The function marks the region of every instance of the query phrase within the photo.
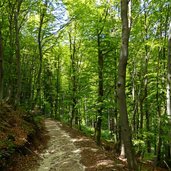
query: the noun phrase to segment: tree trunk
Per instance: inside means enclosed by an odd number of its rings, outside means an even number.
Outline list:
[[[9,11],[8,16],[9,14],[8,18],[9,30],[9,54],[10,58],[8,62],[8,65],[10,65],[10,69],[8,70],[8,74],[10,75],[9,79],[9,83],[6,88],[7,94],[5,96],[5,101],[11,102],[14,103],[16,87],[16,80],[15,76],[16,72],[16,64],[14,60],[14,52],[15,48],[14,44],[15,46],[14,37],[14,18],[15,8],[15,4],[12,4],[9,0],[8,2],[8,7]]]
[[[20,104],[21,87],[21,62],[20,59],[21,61],[20,57],[21,59],[20,51],[20,44],[19,33],[20,29],[19,25],[19,21],[18,16],[19,18],[20,9],[22,2],[22,0],[18,1],[17,1],[15,14],[14,14],[15,30],[15,48],[16,62],[17,80],[16,87],[17,85],[16,89],[15,104],[16,105]]]
[[[117,78],[118,80],[117,75],[118,71],[117,70],[118,62],[118,58],[116,56],[117,56],[117,52],[115,49],[115,53],[116,57],[115,55],[114,62],[114,67],[115,69],[114,73],[115,71],[114,78],[114,102],[115,104],[114,109],[113,113],[114,111],[113,121],[114,119],[114,134],[115,132],[114,137],[114,139],[117,144],[119,140],[120,141],[119,135],[120,133],[120,129],[118,128],[120,128],[119,124],[120,126],[119,122],[118,111],[117,105],[118,107],[117,99],[118,101],[117,94]]]
[[[43,36],[42,35],[42,31],[43,27],[42,29],[44,23],[45,13],[46,15],[47,5],[48,1],[46,0],[44,3],[44,5],[42,9],[41,8],[40,19],[38,33],[38,42],[39,58],[39,67],[37,79],[37,88],[36,93],[35,102],[34,106],[37,102],[40,106],[39,102],[40,104],[41,98],[41,82],[42,66],[43,58],[42,43]]]
[[[162,135],[163,131],[162,129],[163,125],[161,120],[162,104],[160,98],[160,86],[159,88],[160,83],[160,79],[159,79],[161,76],[160,72],[161,70],[161,65],[160,63],[161,57],[165,57],[165,52],[164,48],[158,48],[158,52],[157,65],[157,75],[156,80],[157,78],[156,87],[157,90],[156,95],[157,111],[159,120],[158,123],[158,134],[156,148],[155,154],[157,155],[156,165],[161,161],[162,153],[162,148],[163,140]],[[160,29],[160,39],[162,39],[163,35],[163,17],[161,14]],[[165,41],[166,39],[166,35],[167,29],[165,29]],[[166,23],[168,23],[167,21]],[[162,12],[162,9],[161,10]]]
[[[136,73],[136,62],[134,58],[133,61],[133,69],[131,77],[132,77],[132,89],[133,105],[133,119],[132,123],[133,127],[133,130],[137,137],[138,133],[139,121],[138,106],[138,97],[136,87],[135,81]]]
[[[55,106],[55,118],[59,119],[60,121],[60,104],[61,106],[60,101],[60,96],[61,82],[60,76],[61,74],[61,68],[60,70],[61,66],[61,63],[60,54],[58,54],[57,59],[57,65],[54,67],[57,68],[57,73],[56,77],[57,75],[56,80],[56,91],[57,95],[56,93]]]
[[[96,141],[97,145],[100,145],[101,143],[101,127],[102,119],[103,103],[103,61],[104,63],[103,59],[103,55],[101,50],[100,49],[100,35],[99,33],[97,38],[98,48],[98,114],[97,118],[96,133]]]
[[[72,40],[71,33],[69,33],[70,48],[70,52],[71,68],[71,74],[72,90],[72,108],[70,122],[70,124],[71,128],[74,120],[75,118],[75,124],[78,125],[78,111],[76,107],[77,103],[77,96],[76,98],[77,92],[77,83],[76,68],[76,57],[75,59],[76,55],[76,37],[73,38],[73,43]]]
[[[121,135],[124,144],[126,156],[128,161],[128,166],[130,171],[137,170],[137,164],[134,155],[132,144],[131,135],[131,131],[129,126],[127,110],[126,99],[125,87],[126,79],[126,68],[128,57],[128,47],[130,28],[129,29],[128,10],[128,6],[129,0],[121,0],[121,8],[122,28],[122,41],[120,57],[119,63],[118,74],[118,88],[117,86],[118,100],[119,110],[121,125],[121,131],[122,137]]]
[[[169,126],[171,129],[171,22],[169,27],[168,42],[168,66],[167,81],[167,113]],[[170,139],[169,144],[168,157],[170,157],[171,155],[171,141]],[[171,137],[171,131],[169,131],[169,133],[168,137]]]
[[[144,107],[146,119],[146,129],[149,135],[150,131],[150,116],[148,108],[148,97],[147,99],[148,93],[148,75],[147,77],[148,71],[148,53],[147,46],[145,46],[145,54],[146,52],[145,61],[145,69],[144,73],[145,71],[144,76],[145,76],[144,81],[144,87],[145,85],[144,90]],[[150,153],[151,153],[151,146],[150,137],[148,134],[147,139],[147,143],[146,141],[147,145],[147,152]]]

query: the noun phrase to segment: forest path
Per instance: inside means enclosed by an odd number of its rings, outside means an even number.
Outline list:
[[[35,171],[83,171],[86,169],[85,168],[81,163],[80,165],[80,160],[81,158],[79,149],[75,146],[71,138],[68,133],[60,128],[60,124],[59,122],[48,119],[45,120],[45,125],[48,132],[48,134],[50,137],[50,139],[47,145],[47,148],[40,154],[39,154],[42,159],[41,161],[40,159],[39,165],[38,167],[33,170]]]

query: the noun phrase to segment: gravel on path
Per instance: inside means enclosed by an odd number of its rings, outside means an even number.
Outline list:
[[[39,166],[33,170],[33,169],[30,171],[83,171],[85,170],[85,166],[83,166],[80,162],[81,157],[80,155],[80,151],[74,144],[71,137],[70,138],[69,134],[60,128],[60,123],[49,119],[45,121],[45,125],[47,129],[50,139],[47,145],[47,148],[40,154],[39,155],[41,159],[39,163]]]

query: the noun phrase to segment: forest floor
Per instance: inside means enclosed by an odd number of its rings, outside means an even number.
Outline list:
[[[45,126],[48,131],[43,133],[41,140],[44,136],[45,140],[38,142],[37,147],[30,150],[32,151],[31,155],[27,155],[19,158],[21,159],[16,159],[15,166],[11,167],[7,171],[11,170],[14,171],[127,171],[126,163],[121,161],[114,155],[112,151],[107,151],[102,147],[97,146],[95,142],[92,138],[86,136],[81,132],[76,129],[72,129],[66,125],[59,122],[48,119],[45,120]],[[143,164],[141,171],[166,171],[160,168],[155,168],[150,164]]]

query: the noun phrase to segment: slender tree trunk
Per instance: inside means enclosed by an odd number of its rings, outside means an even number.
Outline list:
[[[9,47],[10,45],[9,52],[10,58],[8,62],[9,66],[10,64],[10,69],[8,74],[10,75],[9,80],[9,85],[7,87],[7,95],[5,97],[5,101],[9,101],[13,103],[15,98],[16,82],[15,73],[16,75],[16,63],[14,61],[14,52],[15,48],[14,44],[15,46],[14,37],[14,18],[15,4],[13,4],[9,1],[8,1],[9,17],[8,15],[9,33]]]
[[[87,98],[85,96],[83,99],[82,105],[83,103],[84,116],[84,118],[86,126],[89,126],[88,123],[87,108]]]
[[[148,64],[149,58],[148,51],[148,47],[149,46],[145,45],[145,61],[144,76],[145,77],[144,80],[144,108],[146,120],[146,129],[149,134],[150,131],[150,114],[148,108],[148,97],[147,99],[148,93],[148,75],[147,77],[148,71]],[[148,31],[147,16],[148,15],[146,11],[146,3],[145,0],[143,5],[145,10],[144,14],[144,18],[145,34],[145,41],[149,40],[148,39]],[[147,152],[150,153],[151,151],[151,144],[149,135],[147,137],[147,142],[146,140],[147,146]]]
[[[117,56],[117,52],[115,49],[115,53],[114,64],[115,69],[114,73],[115,71],[114,78],[114,101],[115,105],[114,110],[114,118],[113,116],[114,122],[115,134],[115,138],[116,142],[121,140],[119,138],[120,130],[119,128],[121,127],[118,125],[120,125],[118,121],[119,121],[118,112],[118,107],[117,109],[118,104],[117,99],[118,101],[117,94],[117,75],[118,71],[117,70],[118,60]]]
[[[19,18],[20,9],[22,2],[22,0],[18,1],[17,1],[15,14],[14,14],[15,30],[15,49],[16,61],[16,65],[17,77],[16,90],[15,105],[16,105],[20,104],[21,88],[21,61],[20,57],[21,59],[20,50],[20,46],[19,31],[20,31],[19,24],[19,20],[18,16]]]
[[[118,90],[117,88],[118,96],[118,100],[119,110],[121,125],[121,135],[124,144],[126,156],[128,161],[128,166],[130,171],[135,171],[137,170],[137,166],[134,154],[132,145],[131,132],[129,125],[128,118],[126,100],[125,86],[126,80],[126,68],[128,57],[128,46],[130,29],[129,25],[128,14],[128,6],[129,0],[121,0],[121,9],[122,29],[122,41],[120,57],[119,63],[118,74]]]
[[[40,17],[39,27],[38,32],[38,41],[37,39],[38,43],[39,57],[39,67],[37,79],[37,87],[35,99],[35,103],[34,106],[36,103],[40,103],[41,99],[41,77],[42,73],[43,57],[42,42],[43,37],[42,34],[43,27],[42,29],[44,23],[45,13],[46,15],[47,5],[48,1],[46,0],[44,3],[44,5],[41,10]]]
[[[140,111],[140,118],[139,131],[141,139],[143,139],[143,133],[142,135],[143,131],[144,119],[143,106],[143,100],[141,97],[139,102],[140,104],[139,103]]]
[[[34,59],[35,57],[34,54],[31,60],[31,65],[32,67],[30,69],[30,96],[29,101],[30,107],[32,107],[34,102],[34,98],[35,84],[35,80],[36,76],[35,78],[34,66],[33,68],[34,64]]]
[[[158,52],[157,65],[157,75],[156,80],[157,78],[156,89],[157,89],[156,96],[157,109],[158,117],[158,121],[159,119],[158,123],[159,127],[158,125],[158,132],[157,141],[155,154],[157,154],[156,166],[160,161],[162,156],[162,142],[163,144],[162,131],[163,133],[162,127],[163,125],[161,119],[161,112],[162,104],[160,98],[160,86],[159,88],[160,83],[160,79],[159,79],[162,75],[160,74],[161,68],[160,59],[161,57],[165,57],[165,52],[164,48],[158,48]],[[161,14],[160,23],[160,39],[164,38],[163,37],[163,17]],[[163,40],[166,40],[166,33],[167,29],[165,29],[165,39]],[[162,12],[162,7],[161,10]]]
[[[42,67],[43,56],[42,47],[42,42],[41,35],[43,22],[44,18],[44,14],[41,14],[39,29],[38,36],[38,42],[39,56],[39,68],[37,80],[37,92],[35,100],[35,104],[36,103],[38,102],[38,98],[40,98],[41,88],[41,81]]]
[[[133,120],[132,122],[133,126],[133,130],[136,135],[138,135],[138,128],[139,122],[138,107],[138,101],[137,96],[138,98],[136,90],[135,78],[136,76],[136,63],[134,58],[133,60],[133,64],[132,79],[132,89],[133,105]]]
[[[138,92],[139,109],[140,114],[139,118],[140,116],[139,131],[141,139],[143,139],[143,135],[144,121],[144,114],[143,109],[144,97],[144,93],[143,89],[144,85],[144,79],[143,81],[144,75],[142,74],[144,69],[143,70],[143,65],[141,65],[141,68],[140,73],[141,73],[139,77],[139,80],[141,80],[140,86]],[[142,58],[141,63],[142,64],[144,64],[144,60]]]
[[[145,54],[146,52],[145,61],[145,69],[144,73],[145,71],[144,76],[145,74],[144,84],[145,88],[144,89],[144,107],[146,119],[146,129],[149,134],[150,130],[150,116],[148,108],[148,97],[147,99],[148,93],[148,76],[147,78],[148,70],[148,53],[147,46],[145,46]],[[150,137],[148,134],[147,139],[147,152],[150,153],[151,153],[151,146]]]
[[[168,42],[168,66],[167,70],[168,68],[167,79],[167,113],[169,126],[171,129],[171,22],[169,27]],[[170,157],[171,155],[171,140],[169,140],[169,144],[168,157]],[[171,131],[169,131],[169,137],[171,137]]]
[[[159,162],[161,158],[161,154],[162,140],[162,136],[161,138],[162,133],[162,129],[161,114],[161,105],[159,101],[159,79],[160,63],[160,59],[159,59],[162,54],[161,55],[161,50],[159,50],[158,61],[157,60],[158,65],[157,70],[157,78],[156,76],[157,80],[156,88],[157,90],[156,95],[157,111],[159,120],[158,125],[159,125],[158,132],[158,139],[157,150],[156,154],[157,152],[157,162]]]
[[[77,90],[77,84],[76,69],[76,60],[75,62],[76,58],[75,60],[76,54],[76,37],[73,38],[73,42],[72,43],[72,38],[70,33],[69,32],[70,48],[70,52],[71,68],[71,73],[72,89],[72,108],[71,112],[70,125],[72,128],[73,121],[75,118],[75,124],[78,125],[78,111],[76,107],[77,103],[77,96],[76,98]]]
[[[61,73],[60,66],[61,68],[61,62],[60,64],[61,59],[60,61],[60,56],[58,53],[57,60],[57,66],[54,66],[57,68],[57,72],[56,85],[56,93],[57,93],[55,101],[55,117],[58,119],[60,119],[60,104],[61,106],[60,101],[60,95],[61,81],[60,77]]]
[[[104,63],[103,59],[103,55],[101,50],[100,49],[100,35],[99,33],[97,38],[98,48],[98,114],[97,118],[96,133],[96,141],[97,145],[100,145],[101,143],[101,129],[102,119],[103,103],[103,61]]]
[[[0,28],[0,103],[2,101],[3,97],[3,42],[2,38],[1,25]]]
[[[21,70],[20,55],[20,48],[19,37],[19,33],[20,32],[16,31],[16,59],[17,67],[16,65],[17,69],[16,72],[17,70],[17,82],[16,87],[17,85],[17,90],[15,99],[15,103],[16,105],[20,103],[21,86]]]

